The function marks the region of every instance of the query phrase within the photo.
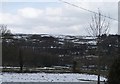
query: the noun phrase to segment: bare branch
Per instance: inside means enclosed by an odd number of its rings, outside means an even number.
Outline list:
[[[10,34],[11,32],[11,31],[7,29],[7,25],[1,24],[0,27],[0,37],[6,35],[6,34]]]
[[[102,34],[107,34],[109,30],[109,24],[111,23],[106,22],[106,19],[102,17],[102,15],[100,11],[99,10],[98,15],[94,14],[96,15],[92,16],[92,20],[90,24],[89,25],[89,29],[88,27],[87,32],[90,32],[88,34],[92,36],[98,37],[99,36],[104,35]]]

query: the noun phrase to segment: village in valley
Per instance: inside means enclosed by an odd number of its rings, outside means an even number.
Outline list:
[[[2,63],[0,67],[1,70],[0,75],[0,83],[5,84],[11,84],[31,83],[29,84],[38,83],[45,83],[43,82],[49,83],[53,82],[55,83],[72,84],[76,83],[83,84],[119,84],[120,76],[120,54],[119,49],[120,45],[119,24],[120,23],[118,19],[116,19],[117,15],[114,15],[118,12],[115,9],[117,8],[116,3],[106,2],[74,2],[63,0],[58,0],[58,2],[28,2],[2,2],[3,12],[0,12],[0,18],[3,17],[3,20],[0,19],[0,38],[1,54],[0,59]],[[111,17],[104,14],[109,12],[113,16]],[[110,9],[111,5],[116,6]],[[114,10],[116,12],[110,12]],[[9,10],[12,8],[14,10]]]

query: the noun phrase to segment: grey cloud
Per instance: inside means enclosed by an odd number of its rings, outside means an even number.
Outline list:
[[[21,24],[20,24],[15,21],[14,22],[13,24],[8,24],[13,28],[11,28],[14,32],[19,33],[17,32],[30,33],[45,33],[62,34],[78,34],[80,35],[85,34],[85,29],[84,29],[87,25],[88,24],[91,22],[91,17],[93,14],[86,11],[79,9],[74,8],[76,7],[70,7],[73,9],[67,8],[63,6],[62,8],[61,6],[62,12],[61,14],[51,15],[45,13],[45,9],[38,9],[44,11],[44,13],[40,15],[39,15],[35,18],[29,18],[21,17],[20,15],[21,20]],[[117,18],[117,14],[116,14],[117,12],[116,7],[114,2],[114,4],[107,2],[109,3],[99,3],[99,5],[97,6],[98,3],[90,3],[89,6],[86,7],[90,9],[90,10],[97,11],[98,9],[97,7],[101,8],[102,12],[107,15],[108,14],[114,18]],[[113,21],[112,20],[111,27],[111,33],[114,33],[118,30],[114,30],[114,28],[117,28],[117,23]],[[46,8],[49,8],[49,6],[46,6]],[[49,12],[53,12],[51,11],[53,10],[49,11]],[[110,6],[113,5],[113,7]],[[84,6],[85,8],[85,5]],[[54,11],[54,8],[53,9]]]

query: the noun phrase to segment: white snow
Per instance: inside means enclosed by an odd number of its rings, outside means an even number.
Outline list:
[[[87,80],[96,81],[97,81],[97,76],[95,75],[79,74],[77,72],[76,74],[70,73],[65,73],[61,74],[57,73],[58,74],[54,73],[0,73],[0,82],[84,82],[85,80],[89,81]],[[102,77],[100,78],[102,82],[103,81],[107,79],[103,77]]]

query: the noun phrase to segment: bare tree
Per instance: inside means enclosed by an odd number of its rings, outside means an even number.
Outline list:
[[[105,20],[107,19],[103,18],[103,17],[101,13],[102,12],[98,12],[98,14],[94,14],[94,16],[92,16],[92,21],[89,25],[89,28],[87,28],[87,32],[88,32],[90,36],[97,37],[98,37],[104,34],[108,34],[109,32],[109,27],[110,23]]]
[[[11,32],[8,28],[7,30],[7,25],[3,24],[0,24],[0,37],[1,37],[7,34],[10,34]]]
[[[101,41],[100,37],[104,34],[108,34],[109,32],[109,26],[110,24],[107,20],[106,22],[106,18],[103,17],[100,11],[99,10],[97,14],[94,14],[94,16],[92,16],[92,21],[89,25],[89,29],[88,27],[87,30],[88,34],[94,38],[96,38],[97,46],[98,46],[96,52],[97,50],[98,60],[98,83],[96,84],[100,84],[100,45],[98,45],[102,42]]]

